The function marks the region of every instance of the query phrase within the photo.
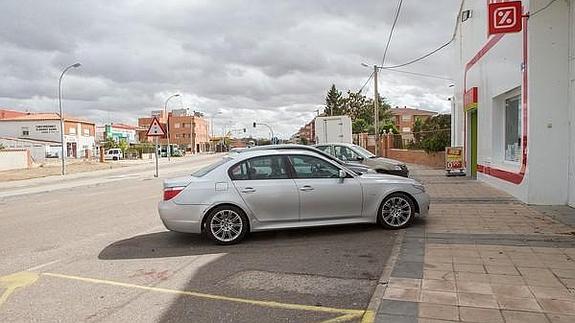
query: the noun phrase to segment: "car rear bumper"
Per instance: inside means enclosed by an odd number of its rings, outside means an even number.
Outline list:
[[[161,201],[158,206],[158,211],[161,219],[164,225],[168,230],[177,232],[188,233],[201,233],[201,224],[205,210],[209,206],[205,205],[182,205],[176,204],[170,201]]]

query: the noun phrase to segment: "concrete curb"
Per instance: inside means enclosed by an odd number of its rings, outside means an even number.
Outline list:
[[[365,313],[362,319],[362,323],[369,323],[374,322],[380,306],[383,300],[384,294],[389,282],[392,273],[401,251],[402,245],[403,240],[406,232],[404,228],[404,230],[399,231],[396,237],[392,251],[381,275],[378,281],[377,285],[371,298]]]

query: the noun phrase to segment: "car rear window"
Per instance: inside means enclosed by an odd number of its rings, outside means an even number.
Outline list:
[[[191,174],[191,176],[198,177],[202,177],[209,173],[218,167],[222,165],[231,160],[233,159],[231,158],[224,158],[211,164],[198,170]]]

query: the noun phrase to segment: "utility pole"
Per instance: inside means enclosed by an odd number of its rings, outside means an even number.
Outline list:
[[[375,155],[378,155],[379,147],[379,124],[379,105],[378,82],[378,66],[374,64],[374,118],[375,140],[375,145],[374,152],[375,150]]]

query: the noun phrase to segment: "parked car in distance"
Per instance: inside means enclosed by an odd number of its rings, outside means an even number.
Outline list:
[[[332,160],[359,174],[362,174],[370,172],[370,168],[357,162],[349,161],[345,161],[338,159],[333,156],[326,153],[312,146],[301,145],[297,144],[280,144],[276,145],[270,145],[260,146],[254,147],[249,149],[249,151],[260,150],[279,150],[292,149],[307,150],[321,155],[324,157]],[[247,149],[242,151],[248,151]]]
[[[333,160],[308,150],[285,149],[281,150],[257,150],[243,152],[234,156],[228,156],[188,176],[165,180],[163,199],[158,205],[159,215],[166,228],[173,231],[198,234],[203,233],[219,244],[233,244],[239,242],[250,232],[270,230],[359,223],[378,223],[388,229],[399,229],[409,226],[417,215],[422,216],[428,213],[430,200],[423,185],[412,179],[375,173],[357,175]]]
[[[396,175],[404,177],[409,177],[409,171],[407,167],[403,162],[387,158],[378,157],[363,147],[354,144],[338,143],[330,143],[328,144],[322,144],[313,146],[343,161],[350,161],[360,163],[374,170],[379,173],[385,174]]]
[[[121,149],[115,148],[111,149],[108,149],[105,154],[104,158],[106,159],[104,160],[119,160],[123,158],[123,154]]]

